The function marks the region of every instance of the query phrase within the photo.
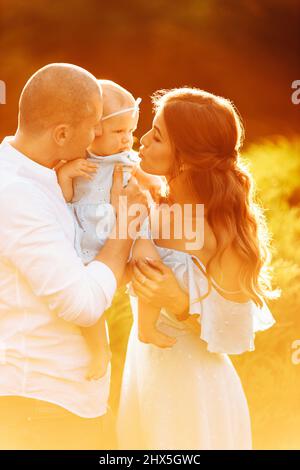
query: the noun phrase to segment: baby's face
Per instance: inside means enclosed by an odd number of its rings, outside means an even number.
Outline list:
[[[132,115],[132,111],[106,119],[102,123],[102,135],[95,138],[88,150],[97,155],[106,156],[122,152],[123,151],[131,150],[133,145],[133,134],[136,129],[139,117],[137,112]]]

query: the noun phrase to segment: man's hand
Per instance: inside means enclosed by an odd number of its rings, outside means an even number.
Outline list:
[[[111,191],[111,203],[116,210],[117,220],[117,230],[113,230],[111,235],[99,251],[99,252],[95,259],[104,263],[112,270],[116,278],[118,284],[121,282],[127,262],[134,237],[131,236],[131,229],[130,227],[132,219],[136,219],[129,215],[130,207],[134,204],[139,204],[144,210],[144,216],[146,218],[148,207],[146,194],[142,191],[134,178],[131,178],[125,189],[123,186],[123,171],[122,166],[116,165],[113,177],[113,183]],[[120,236],[119,223],[121,215],[127,217],[127,228],[129,228],[129,232],[125,233],[125,236]],[[125,204],[120,206],[119,201],[120,196],[125,196]],[[125,214],[120,214],[119,211],[126,211]],[[142,222],[141,217],[138,217],[139,221]]]
[[[156,175],[152,175],[145,172],[138,166],[134,174],[134,175],[137,179],[138,182],[142,185],[144,189],[149,190],[153,199],[155,202],[159,202],[163,186],[163,182],[161,177]]]
[[[127,220],[128,224],[138,216],[135,211],[131,213],[130,209],[134,204],[139,210],[139,220],[141,224],[149,212],[149,198],[146,191],[142,190],[134,176],[131,177],[126,187],[123,186],[123,169],[121,165],[116,165],[115,168],[113,178],[113,183],[111,191],[111,203],[115,209],[117,218],[120,216],[120,211],[127,213]]]

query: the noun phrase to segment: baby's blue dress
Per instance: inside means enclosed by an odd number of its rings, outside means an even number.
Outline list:
[[[113,206],[110,203],[110,194],[112,185],[114,168],[115,164],[123,164],[123,184],[126,185],[131,174],[130,169],[137,165],[140,159],[135,151],[127,151],[108,156],[97,156],[91,153],[87,160],[93,162],[99,163],[99,167],[92,180],[81,177],[74,178],[73,183],[74,193],[72,201],[68,205],[74,217],[75,229],[75,247],[77,252],[85,264],[93,260],[107,239],[115,223],[115,215]]]

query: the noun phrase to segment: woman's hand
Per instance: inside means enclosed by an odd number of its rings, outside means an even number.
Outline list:
[[[132,285],[136,294],[143,302],[148,303],[155,307],[164,308],[171,314],[175,315],[177,319],[184,320],[188,318],[189,298],[185,291],[182,290],[175,276],[170,268],[163,264],[162,260],[153,260],[146,258],[133,262]]]
[[[149,203],[147,194],[139,185],[135,177],[132,175],[126,187],[123,186],[123,166],[120,164],[116,164],[114,169],[113,180],[110,196],[111,203],[115,210],[117,217],[122,212],[126,220],[125,214],[127,213],[127,225],[130,230],[130,222],[135,220],[137,217],[136,212],[131,213],[130,207],[135,206],[139,214],[138,221],[140,225],[148,214],[149,208]],[[136,233],[133,233],[131,238],[136,239]]]

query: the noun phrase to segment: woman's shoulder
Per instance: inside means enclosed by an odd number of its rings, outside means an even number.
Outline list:
[[[206,217],[203,217],[202,221],[203,239],[203,243],[201,248],[196,250],[187,249],[188,244],[192,241],[184,236],[184,230],[182,236],[177,238],[171,235],[168,240],[162,236],[161,229],[159,232],[159,237],[153,239],[156,245],[164,249],[174,250],[185,253],[191,256],[196,265],[203,271],[211,259],[209,275],[215,281],[214,288],[226,299],[238,302],[246,302],[250,299],[242,292],[236,292],[241,289],[240,278],[240,272],[243,265],[243,261],[232,245],[228,246],[223,253],[219,260],[216,256],[218,243],[217,238],[213,230]],[[166,222],[164,209],[159,208],[160,229]],[[198,259],[201,263],[196,263]],[[171,230],[170,234],[174,235]]]
[[[184,252],[188,255],[192,254],[198,256],[205,265],[216,251],[217,241],[213,231],[210,225],[205,217],[198,221],[194,220],[192,225],[189,228],[184,226],[185,221],[183,216],[177,218],[173,211],[172,213],[166,204],[157,207],[152,215],[156,223],[152,225],[152,218],[150,218],[151,230],[155,243],[162,247]],[[193,232],[195,237],[186,236]],[[190,249],[193,245],[195,248]],[[199,236],[199,231],[202,234]]]

